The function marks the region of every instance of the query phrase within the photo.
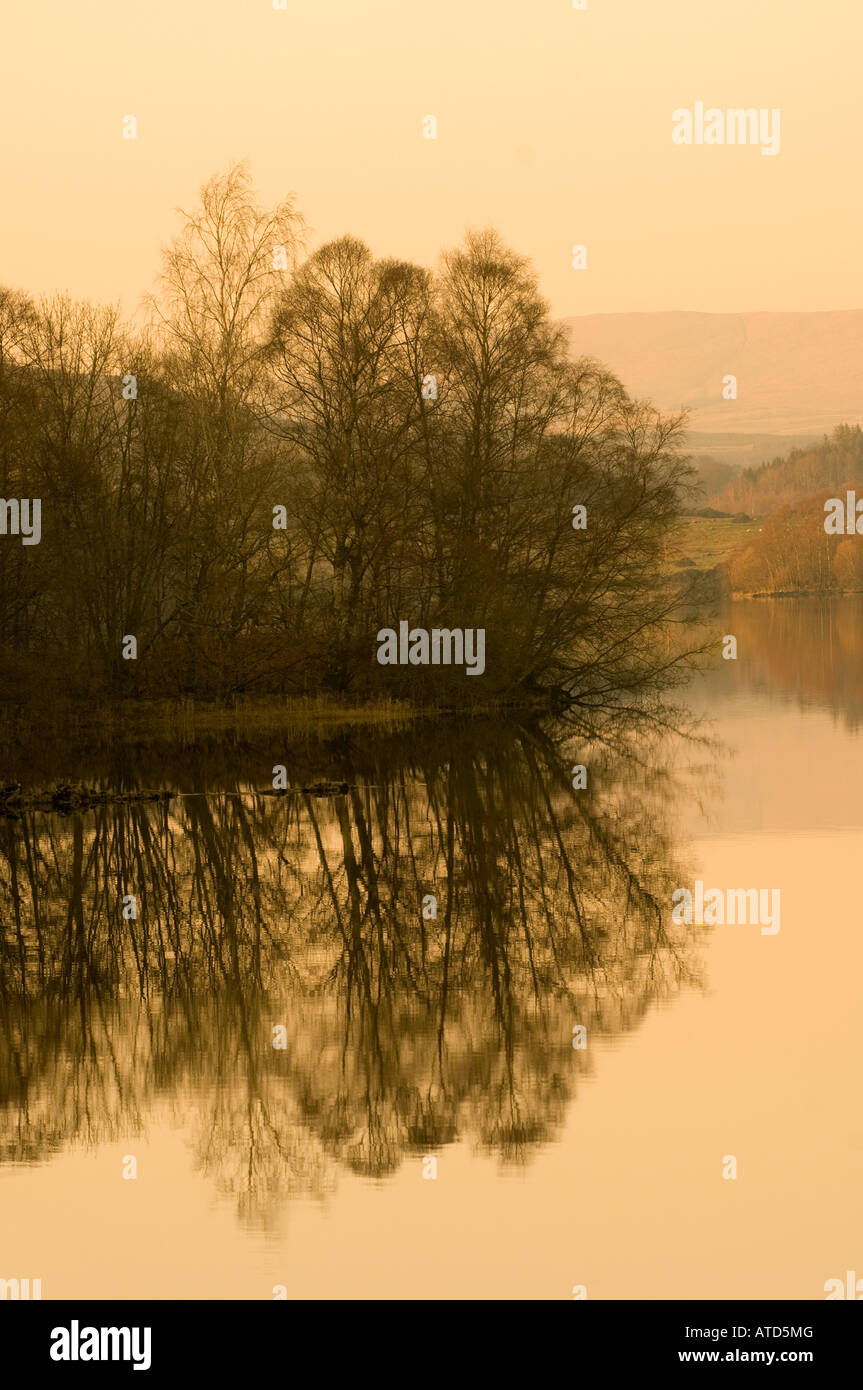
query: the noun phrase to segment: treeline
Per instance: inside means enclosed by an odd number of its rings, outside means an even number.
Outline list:
[[[863,483],[863,430],[858,426],[840,425],[817,446],[793,449],[786,457],[777,458],[754,469],[747,469],[731,481],[718,476],[708,498],[711,507],[732,513],[745,512],[754,516],[766,516],[824,489],[838,489]]]
[[[41,498],[41,542],[25,546],[12,534],[0,535],[0,699],[54,691],[89,697],[279,693],[324,689],[450,699],[502,697],[554,688],[597,702],[640,688],[673,663],[668,624],[677,603],[661,579],[664,538],[678,511],[687,470],[679,455],[680,425],[629,399],[615,377],[588,359],[572,361],[527,264],[490,231],[472,234],[432,272],[405,262],[375,259],[365,244],[347,235],[301,259],[302,224],[292,198],[269,211],[258,207],[245,166],[235,166],[203,187],[199,205],[163,253],[163,274],[144,329],[132,331],[115,309],[0,291],[0,489],[3,499]],[[486,678],[466,681],[463,668],[378,667],[375,633],[403,621],[417,628],[486,629]],[[122,656],[127,636],[137,639],[137,659]],[[575,530],[573,507],[586,507],[586,526]]]
[[[728,561],[725,570],[726,585],[736,593],[775,594],[846,592],[863,592],[863,542],[858,535],[835,535],[825,533],[825,502],[837,494],[844,504],[845,484],[840,488],[831,488],[782,508],[766,518],[761,532]]]

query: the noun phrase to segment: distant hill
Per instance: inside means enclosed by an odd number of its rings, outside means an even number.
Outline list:
[[[599,358],[619,377],[632,395],[648,398],[665,412],[688,408],[693,432],[822,436],[839,423],[863,424],[863,310],[817,312],[718,314],[671,312],[573,316],[562,321],[570,332],[573,354],[585,353]],[[723,377],[736,375],[738,400],[722,400]],[[748,456],[746,465],[762,461]],[[785,446],[806,442],[796,438]],[[699,451],[716,454],[715,447]]]

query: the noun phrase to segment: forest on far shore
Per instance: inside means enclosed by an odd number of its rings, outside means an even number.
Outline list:
[[[863,539],[860,534],[825,531],[826,505],[831,498],[844,502],[849,491],[863,501],[863,429],[845,424],[837,426],[821,443],[791,450],[786,457],[777,457],[756,468],[736,472],[726,464],[709,456],[696,460],[696,494],[698,504],[685,530],[681,542],[684,564],[705,559],[714,566],[722,590],[739,594],[793,594],[863,592]]]

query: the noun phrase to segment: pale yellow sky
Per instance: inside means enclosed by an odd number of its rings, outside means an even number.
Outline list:
[[[860,308],[862,104],[858,93],[863,11],[849,0],[593,0],[582,13],[568,0],[443,0],[425,4],[393,0],[289,0],[283,12],[269,0],[51,0],[29,5],[20,2],[3,23],[3,79],[0,85],[0,281],[35,292],[57,289],[134,309],[158,272],[158,248],[177,226],[172,209],[193,204],[200,182],[234,158],[249,157],[261,196],[271,202],[293,189],[310,226],[310,247],[347,230],[364,238],[374,250],[432,264],[441,248],[459,240],[465,226],[492,223],[535,264],[555,314],[671,309],[721,311]],[[713,107],[781,108],[781,152],[769,159],[756,147],[676,146],[671,141],[672,111],[701,101]],[[437,141],[422,139],[422,118],[433,113],[440,124]],[[588,270],[571,269],[571,247],[586,244]],[[122,139],[122,118],[134,113],[139,137]]]

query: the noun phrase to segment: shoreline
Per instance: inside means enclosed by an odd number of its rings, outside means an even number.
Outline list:
[[[210,738],[240,739],[262,735],[305,735],[366,727],[385,732],[405,729],[416,723],[435,719],[507,717],[519,714],[554,713],[552,693],[547,696],[470,702],[462,705],[445,702],[418,705],[406,700],[382,700],[354,701],[319,695],[209,701],[192,698],[176,699],[103,701],[96,705],[78,699],[48,710],[20,703],[0,705],[0,749],[25,746],[41,738],[64,739],[82,747],[93,742],[118,744],[153,743],[187,744]]]

